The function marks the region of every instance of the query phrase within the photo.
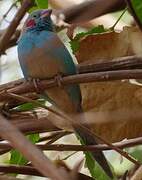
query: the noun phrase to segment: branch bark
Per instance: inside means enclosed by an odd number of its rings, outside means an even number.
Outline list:
[[[43,175],[37,171],[34,167],[28,166],[23,166],[9,165],[10,166],[1,165],[0,168],[0,172],[5,173],[14,173],[26,175],[38,176],[42,176],[43,178]],[[86,175],[79,173],[78,174],[78,180],[92,180],[94,179]]]
[[[79,74],[66,76],[61,78],[61,82],[62,86],[66,86],[70,84],[74,84],[96,82],[102,82],[119,80],[126,79],[142,79],[142,70],[140,69],[136,69],[132,70],[126,70],[108,71],[103,72],[87,73]],[[5,101],[11,99],[11,96],[8,95],[8,93],[18,94],[22,94],[36,91],[36,89],[33,83],[29,82],[24,82],[23,84],[9,90],[0,92],[0,101]],[[53,79],[47,80],[41,80],[38,84],[39,87],[41,92],[48,88],[51,88],[59,85],[56,79],[54,77]]]
[[[105,14],[108,13],[112,12],[125,8],[126,4],[124,0],[108,0],[106,4],[106,0],[89,0],[91,1],[86,1],[78,5],[74,5],[74,6],[67,8],[63,10],[61,10],[61,13],[64,14],[65,18],[65,22],[70,23],[79,23],[88,21],[92,20],[92,19]]]
[[[32,163],[43,175],[51,177],[52,179],[61,180],[66,179],[65,174],[58,169],[46,158],[42,152],[27,140],[21,132],[17,129],[8,121],[1,115],[0,116],[0,136],[4,139],[9,141],[13,147],[21,152],[28,160],[32,162]]]
[[[104,71],[122,70],[129,69],[141,69],[142,67],[142,57],[134,56],[125,56],[127,57],[123,57],[112,59],[107,62],[103,61],[105,60],[99,60],[103,62],[101,63],[93,63],[95,64],[91,63],[89,65],[89,62],[86,64],[87,61],[85,61],[85,63],[86,65],[82,64],[84,63],[78,65],[78,71],[80,74],[83,73],[97,72]]]
[[[21,20],[25,14],[29,9],[29,8],[33,6],[34,1],[32,0],[24,0],[21,7],[20,8],[16,14],[14,18],[11,22],[9,26],[6,31],[5,31],[1,37],[0,42],[0,55],[4,53],[7,48],[8,46],[9,48],[9,43],[11,38],[15,31]],[[11,43],[14,44],[15,44],[15,40],[17,40],[17,38]]]
[[[54,144],[50,145],[46,144],[41,144],[36,146],[44,151],[88,151],[92,152],[103,151],[113,150],[112,149],[111,147],[106,145],[107,144],[91,145],[77,145],[67,144],[69,145],[63,144]],[[131,139],[119,142],[113,143],[112,145],[118,148],[122,149],[132,147],[139,145],[141,145],[142,143],[142,137],[138,137],[138,138]],[[0,149],[11,149],[12,147],[9,143],[5,143],[1,142],[0,145]]]

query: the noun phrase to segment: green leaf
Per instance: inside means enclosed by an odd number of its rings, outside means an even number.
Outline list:
[[[28,163],[28,162],[25,158],[19,151],[15,150],[11,150],[10,154],[11,154],[9,163],[12,164],[20,165],[24,165]],[[27,137],[31,142],[35,144],[37,141],[38,143],[39,138],[39,134],[31,134],[33,135],[28,135]]]
[[[79,48],[79,41],[73,40],[69,42],[73,53],[74,55],[76,51],[77,52]]]
[[[39,141],[40,137],[39,138],[39,134],[31,134],[33,135],[29,135],[27,136],[30,141],[35,144],[35,143]]]
[[[47,9],[48,7],[48,0],[37,0],[35,1],[39,9]]]
[[[94,27],[90,30],[86,32],[82,32],[77,34],[74,39],[77,40],[79,40],[85,36],[93,34],[99,34],[107,31],[105,30],[103,25],[98,25],[100,26]]]
[[[24,104],[17,106],[15,109],[19,111],[24,111],[33,110],[39,106],[32,103],[24,103]],[[44,105],[46,101],[43,99],[40,99],[36,102],[42,103],[40,104]]]
[[[38,6],[34,6],[31,8],[30,9],[28,12],[31,13],[34,11],[39,9]]]
[[[74,54],[79,48],[80,40],[80,39],[88,35],[97,34],[99,34],[107,31],[109,31],[105,29],[103,25],[98,25],[100,26],[94,27],[90,30],[86,32],[82,32],[77,34],[76,35],[73,40],[69,42],[72,50]]]
[[[35,6],[30,9],[29,12],[30,13],[36,10],[41,9],[47,9],[48,7],[48,0],[35,0]]]
[[[35,107],[32,103],[26,103],[21,105],[17,107],[16,106],[16,110],[23,111],[33,110]]]
[[[101,180],[105,180],[103,179],[107,180],[110,180],[110,178],[109,178],[98,164],[95,160],[94,162],[94,159],[92,155],[90,154],[92,153],[86,152],[85,151],[86,162],[85,162],[87,167],[88,167],[89,170],[91,175],[94,179]]]
[[[142,145],[138,145],[140,146],[137,146],[133,148],[128,148],[128,152],[127,149],[126,150],[129,154],[140,162],[142,163]],[[130,151],[130,152],[129,153],[129,151]]]
[[[99,164],[95,161],[91,153],[89,152],[84,152],[85,156],[86,159],[85,164],[89,171],[91,175],[94,179],[101,180],[110,180],[110,179],[102,169]],[[85,145],[85,143],[82,138],[81,138],[76,134],[77,137],[82,145]]]
[[[23,155],[16,150],[11,150],[10,155],[11,153],[10,160],[9,164],[10,162],[10,164],[23,165],[27,164],[28,161],[23,157]]]
[[[131,0],[132,7],[135,12],[136,15],[140,22],[141,24],[142,22],[142,0]]]

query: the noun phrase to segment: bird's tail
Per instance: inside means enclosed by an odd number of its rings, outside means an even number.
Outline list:
[[[82,126],[74,125],[74,129],[77,134],[80,137],[84,144],[89,145],[96,145],[98,144],[94,136],[92,136],[88,131],[87,133],[86,129],[81,127]],[[112,179],[113,177],[113,175],[109,165],[108,164],[108,163],[103,153],[104,152],[99,151],[97,152],[91,152],[91,153],[94,158],[102,168],[108,176]]]

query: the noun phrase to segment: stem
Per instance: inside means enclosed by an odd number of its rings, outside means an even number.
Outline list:
[[[125,8],[121,15],[120,16],[115,23],[110,29],[113,30],[114,30],[114,29],[120,20],[127,10],[129,8]]]

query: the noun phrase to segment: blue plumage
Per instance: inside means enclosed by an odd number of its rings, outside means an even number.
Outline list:
[[[27,20],[24,27],[22,35],[18,43],[18,54],[20,63],[25,79],[31,78],[46,79],[53,77],[58,74],[61,73],[64,75],[76,74],[76,67],[70,54],[64,45],[58,37],[54,30],[50,16],[52,11],[48,10],[40,10],[32,13]],[[82,112],[81,103],[81,94],[79,85],[70,85],[63,88],[56,87],[48,90],[43,94],[46,95],[46,93],[53,102],[64,111],[67,113],[73,114],[77,113]],[[102,152],[92,153],[94,157],[103,168],[110,177],[112,177],[112,174],[108,165]],[[90,135],[83,130],[79,127],[75,126],[74,129],[78,134],[85,142],[87,144],[97,144],[95,138]]]

